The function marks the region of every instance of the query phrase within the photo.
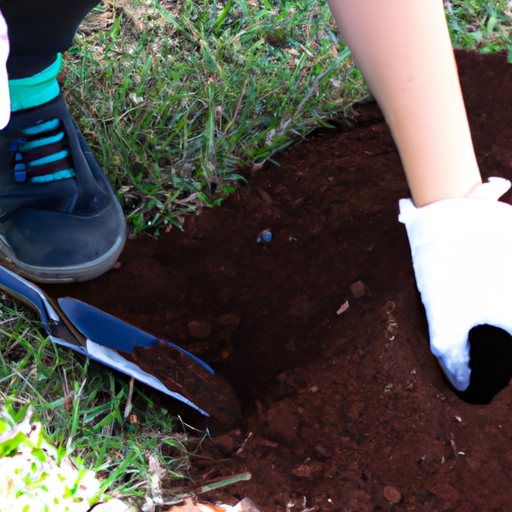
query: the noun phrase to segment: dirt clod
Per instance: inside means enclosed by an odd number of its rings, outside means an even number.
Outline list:
[[[351,285],[350,288],[352,295],[357,299],[362,298],[366,293],[366,287],[363,282],[359,280]]]
[[[233,450],[235,446],[235,442],[233,438],[231,436],[227,435],[223,435],[216,438],[214,440],[215,443],[220,446],[224,449],[229,452],[233,451]]]
[[[210,324],[204,321],[193,320],[188,323],[188,329],[191,335],[195,338],[200,338],[198,339],[207,338],[211,333],[211,328]]]

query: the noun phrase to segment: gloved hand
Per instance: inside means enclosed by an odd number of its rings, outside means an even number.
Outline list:
[[[10,47],[9,45],[7,25],[0,11],[0,129],[2,129],[8,124],[10,116],[10,101],[8,81],[8,77],[6,68],[6,64]]]
[[[411,249],[416,280],[428,318],[431,349],[453,386],[461,392],[468,388],[470,379],[468,333],[474,326],[486,324],[501,328],[512,335],[512,206],[497,200],[511,187],[510,181],[500,178],[490,178],[489,182],[479,186],[474,192],[465,197],[442,200],[417,209],[409,198],[400,200],[400,212],[399,219],[406,227]]]

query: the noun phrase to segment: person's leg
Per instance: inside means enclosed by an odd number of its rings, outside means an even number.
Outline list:
[[[442,0],[329,0],[329,4],[341,34],[348,44],[367,83],[382,109],[397,144],[416,206],[422,206],[438,200],[468,194],[482,182],[475,157],[444,12]]]
[[[8,71],[10,79],[16,79],[28,77],[40,72],[52,64],[55,60],[58,53],[62,53],[70,47],[75,33],[80,23],[91,9],[98,4],[98,0],[0,0],[0,9],[7,22],[11,49],[8,62]]]
[[[124,245],[125,235],[124,216],[109,182],[94,159],[86,143],[71,117],[56,79],[61,67],[61,52],[69,47],[77,27],[87,13],[98,2],[89,0],[0,0],[0,9],[7,22],[11,51],[8,63],[11,116],[7,127],[0,132],[0,263],[11,267],[26,278],[41,282],[61,282],[91,279],[107,271],[115,262]]]

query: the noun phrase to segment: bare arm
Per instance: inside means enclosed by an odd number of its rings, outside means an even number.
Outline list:
[[[439,200],[468,194],[482,183],[474,152],[444,12],[442,0],[327,0],[342,36],[348,44],[367,83],[383,111],[401,155],[410,189],[416,206],[422,206]]]

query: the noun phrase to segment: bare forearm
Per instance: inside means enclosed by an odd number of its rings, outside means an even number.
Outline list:
[[[416,205],[422,206],[438,200],[468,194],[482,182],[475,157],[452,50],[441,0],[328,0],[342,36],[349,45],[368,85],[382,108],[400,152],[409,185]]]

